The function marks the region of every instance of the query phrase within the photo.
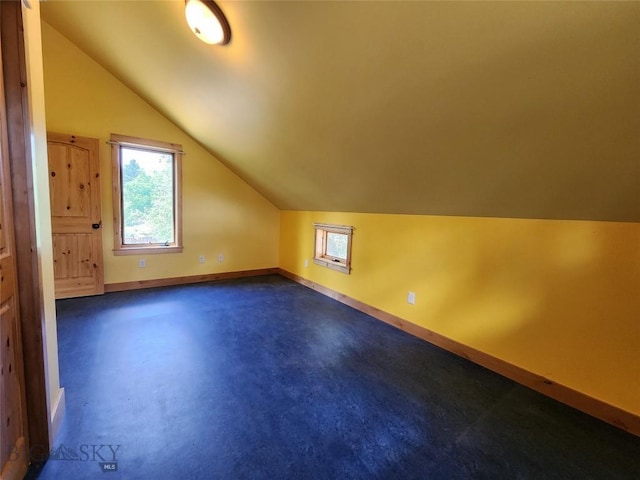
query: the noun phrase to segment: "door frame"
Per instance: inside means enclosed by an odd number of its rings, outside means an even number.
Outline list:
[[[18,297],[24,366],[27,415],[27,448],[31,454],[31,461],[45,461],[51,448],[49,437],[49,422],[45,360],[44,303],[39,283],[40,273],[36,235],[36,223],[33,184],[33,169],[30,145],[31,129],[27,84],[26,63],[21,1],[1,1],[0,6],[0,46],[2,57],[8,137],[9,160],[10,164],[15,238],[15,249],[19,290]]]

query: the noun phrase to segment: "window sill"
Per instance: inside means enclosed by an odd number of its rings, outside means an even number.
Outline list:
[[[183,246],[136,246],[134,247],[123,247],[118,249],[114,249],[113,252],[115,256],[133,255],[150,254],[183,253]]]
[[[322,259],[314,258],[314,263],[321,266],[334,270],[339,271],[343,273],[350,274],[350,267],[343,264]]]

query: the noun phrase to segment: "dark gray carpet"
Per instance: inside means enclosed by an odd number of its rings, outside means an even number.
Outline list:
[[[57,302],[61,382],[66,389],[67,409],[53,455],[39,474],[40,479],[423,479],[640,479],[639,439],[534,392],[279,276],[111,294]]]

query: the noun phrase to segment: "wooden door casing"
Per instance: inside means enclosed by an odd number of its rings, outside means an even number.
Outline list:
[[[100,294],[104,293],[100,196],[100,178],[98,152],[99,143],[97,139],[48,132],[49,176],[53,245],[55,288],[56,298],[66,298]]]
[[[28,454],[26,404],[24,370],[19,310],[18,289],[13,221],[13,214],[7,127],[3,77],[0,71],[0,250],[0,480],[15,480],[22,479],[26,473],[29,461]]]

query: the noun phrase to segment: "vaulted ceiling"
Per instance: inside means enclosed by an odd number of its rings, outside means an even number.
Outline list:
[[[184,1],[46,1],[40,7],[45,20],[191,136],[281,209],[420,214],[640,221],[640,2],[446,2],[218,1],[232,28],[232,42],[224,47],[204,45],[189,30],[184,19]]]

